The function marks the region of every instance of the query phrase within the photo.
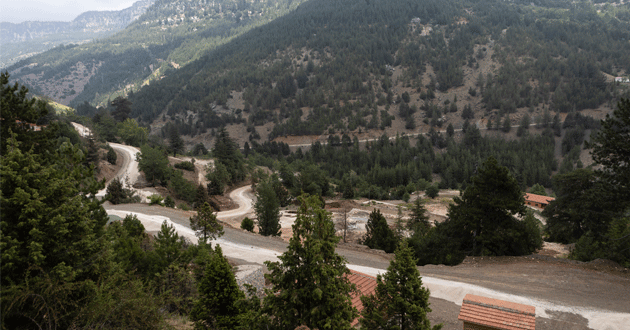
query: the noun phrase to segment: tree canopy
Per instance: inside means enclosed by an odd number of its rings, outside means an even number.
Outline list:
[[[279,257],[280,262],[265,262],[270,272],[266,277],[273,287],[267,290],[262,309],[269,315],[273,315],[272,321],[278,328],[291,329],[304,325],[311,329],[351,329],[350,323],[357,315],[357,310],[351,305],[350,294],[355,289],[346,276],[349,272],[345,259],[336,253],[335,249],[339,239],[336,235],[330,213],[321,208],[318,196],[301,196],[299,199],[300,205],[287,251]]]
[[[427,315],[431,310],[429,306],[429,290],[422,286],[422,281],[413,256],[413,250],[407,245],[406,241],[402,241],[395,252],[395,258],[391,261],[386,273],[382,275],[377,275],[377,286],[373,295],[360,297],[364,307],[361,313],[361,329],[380,329],[403,330],[419,329],[426,330],[438,330],[442,328],[441,324],[431,327]]]

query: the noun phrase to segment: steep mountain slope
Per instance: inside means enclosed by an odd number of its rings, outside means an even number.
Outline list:
[[[198,58],[206,52],[255,27],[272,20],[296,7],[302,1],[282,0],[245,1],[227,0],[212,1],[202,0],[158,0],[147,10],[145,14],[124,30],[107,39],[103,39],[87,44],[58,47],[47,52],[20,62],[8,68],[13,78],[20,81],[30,87],[35,93],[44,94],[61,103],[68,104],[79,104],[85,101],[96,103],[101,103],[132,90],[136,90],[150,81],[161,78],[165,71],[176,68]]]
[[[92,11],[81,14],[71,22],[25,22],[17,24],[5,22],[0,22],[0,43],[2,47],[0,54],[0,68],[6,67],[20,60],[62,44],[79,43],[77,44],[88,42],[98,38],[106,37],[125,28],[132,22],[137,19],[152,5],[155,0],[141,0],[134,3],[131,7],[118,11]]]
[[[465,117],[481,127],[499,127],[509,121],[514,127],[527,112],[531,119],[543,120],[549,113],[600,109],[606,111],[624,89],[611,85],[609,76],[630,73],[630,23],[627,4],[597,5],[586,3],[576,6],[567,1],[512,2],[496,1],[408,1],[360,0],[338,1],[310,0],[289,14],[239,37],[133,95],[133,116],[159,127],[169,121],[183,134],[194,136],[228,123],[246,124],[251,139],[256,139],[263,125],[269,138],[342,132],[353,133],[396,126],[396,130],[413,130],[424,124],[426,129],[451,123],[461,126]]]

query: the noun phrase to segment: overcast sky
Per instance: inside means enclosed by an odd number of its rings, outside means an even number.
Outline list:
[[[95,10],[119,10],[130,7],[136,0],[0,0],[0,21],[7,22],[18,23],[26,21],[71,21],[83,12]]]

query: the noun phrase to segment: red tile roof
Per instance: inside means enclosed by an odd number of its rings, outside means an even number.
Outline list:
[[[525,193],[525,200],[528,201],[544,204],[550,204],[548,203],[555,200],[555,198],[551,197],[533,194],[527,193]]]
[[[360,294],[351,294],[352,304],[358,311],[360,314],[363,309],[363,306],[360,297],[363,296],[368,296],[374,294],[377,284],[376,278],[369,275],[358,272],[351,270],[351,274],[348,275],[348,279],[349,279],[351,283],[355,284]],[[355,326],[359,323],[359,318],[356,318],[351,325]]]
[[[504,330],[520,330],[524,329],[531,330],[535,330],[535,307],[531,306],[468,294],[464,298],[458,319],[467,322]]]

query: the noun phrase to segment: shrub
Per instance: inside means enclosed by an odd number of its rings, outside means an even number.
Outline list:
[[[242,220],[241,224],[241,228],[250,232],[253,232],[254,228],[254,221],[251,219],[247,217],[246,217]]]
[[[117,155],[113,148],[112,147],[108,145],[108,151],[106,157],[107,160],[110,164],[115,165],[117,161]]]
[[[195,169],[194,163],[189,161],[183,161],[185,162],[181,162],[174,165],[175,168],[190,171],[194,171]]]
[[[148,197],[151,206],[152,205],[162,205],[163,198],[161,195],[157,194],[154,194]]]
[[[171,196],[167,196],[164,201],[164,206],[171,208],[175,207],[175,202]]]
[[[189,211],[190,209],[189,205],[185,203],[181,203],[176,207],[184,211]]]

